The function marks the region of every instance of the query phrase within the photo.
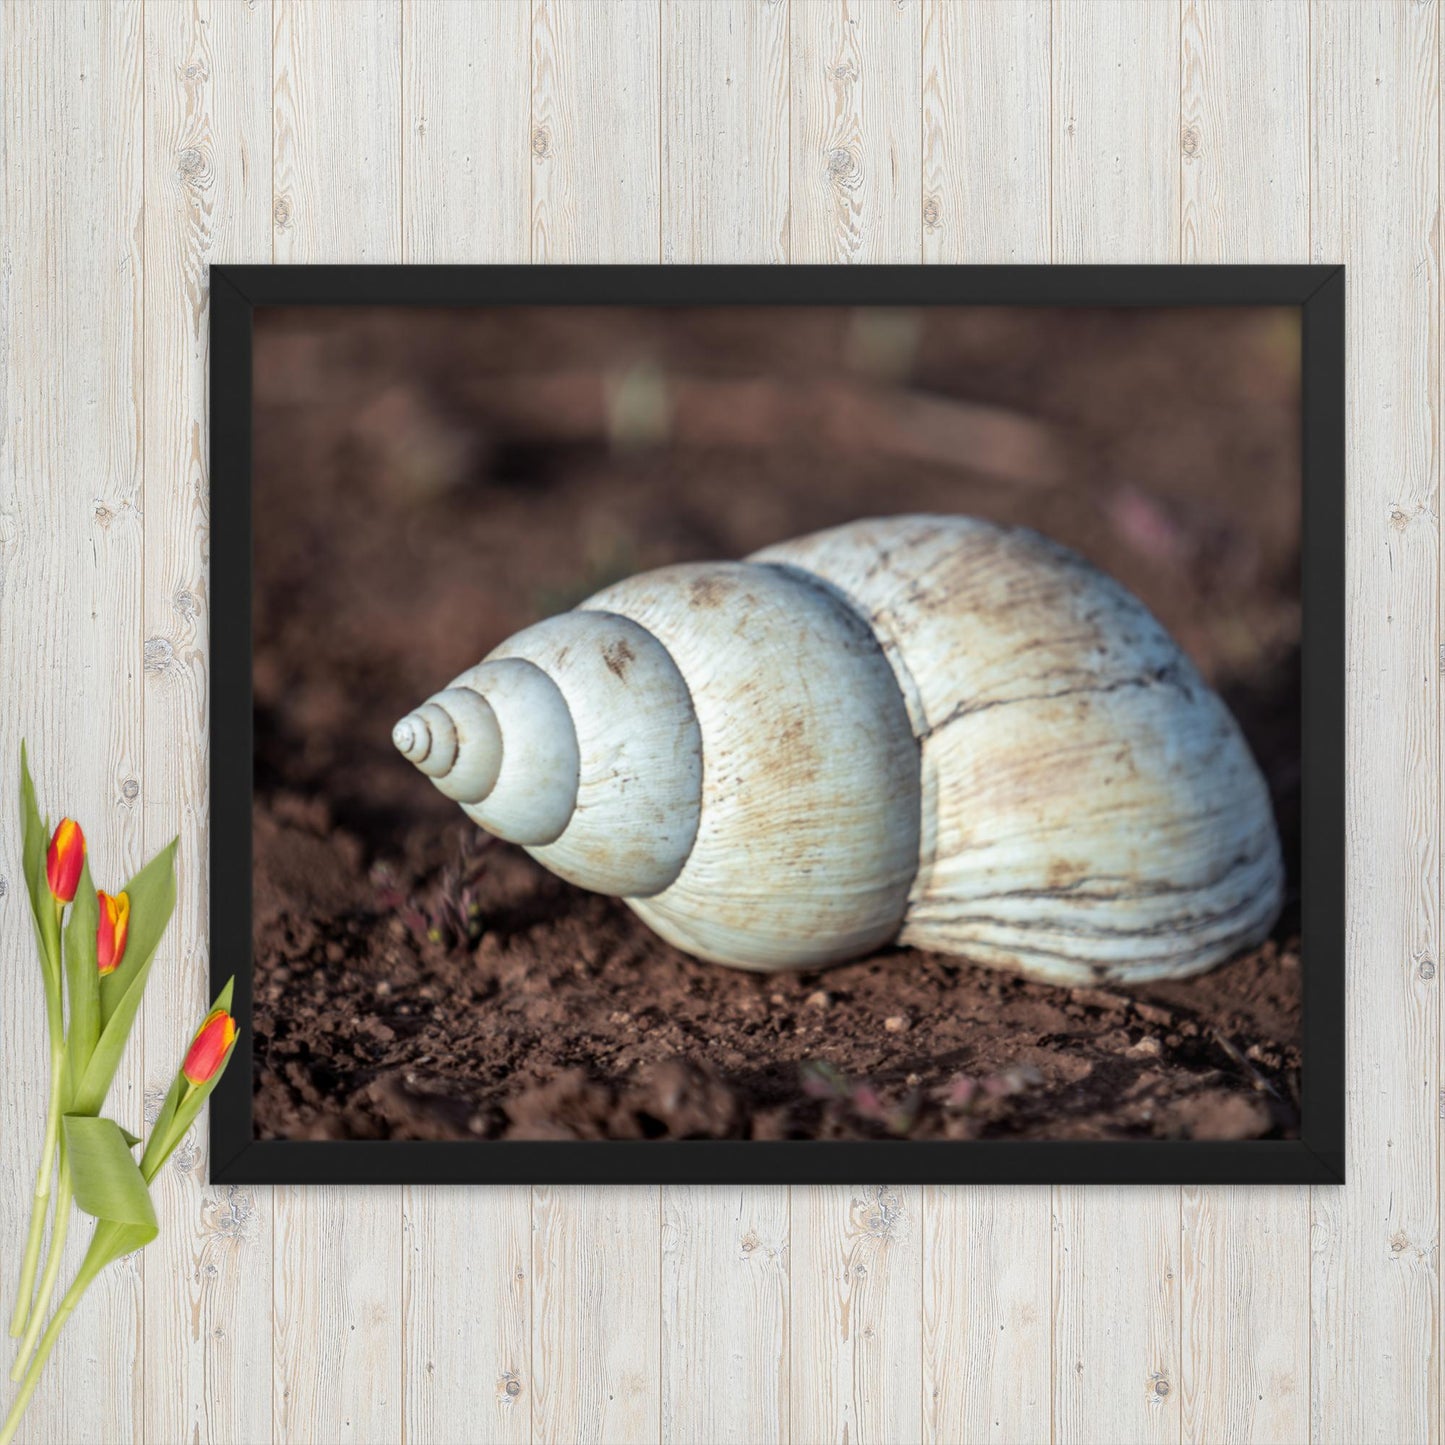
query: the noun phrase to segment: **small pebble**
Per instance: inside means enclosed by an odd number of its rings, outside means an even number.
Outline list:
[[[1156,1037],[1145,1035],[1127,1051],[1130,1056],[1139,1057],[1157,1057],[1161,1052],[1161,1043]]]
[[[909,1027],[909,1019],[896,1015],[885,1018],[884,1025],[885,1030],[892,1033],[898,1033],[906,1031]]]
[[[333,941],[326,943],[325,954],[328,962],[334,964],[342,962],[345,956],[344,950],[338,942]]]
[[[389,981],[383,979],[376,984],[374,991],[375,995],[380,998],[384,998],[389,997],[392,991],[391,985]]]
[[[781,1007],[786,1004],[786,999],[781,993],[775,993],[770,996],[770,1001],[773,1005]]]
[[[805,1001],[807,1006],[819,1010],[826,1010],[831,1002],[831,997],[826,990],[817,990],[807,996]]]

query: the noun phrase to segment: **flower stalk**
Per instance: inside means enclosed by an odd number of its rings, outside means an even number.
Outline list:
[[[138,1012],[155,953],[175,906],[174,841],[113,895],[93,887],[82,829],[66,818],[52,832],[40,816],[23,746],[21,754],[24,873],[32,911],[45,996],[50,1059],[46,1128],[11,1326],[20,1343],[12,1371],[21,1388],[0,1431],[0,1445],[11,1441],[61,1329],[83,1294],[107,1264],[150,1243],[159,1232],[148,1186],[183,1138],[228,1064],[238,1035],[229,1011],[232,985],[227,985],[191,1041],[139,1165],[130,1152],[141,1140],[99,1115]],[[84,1262],[47,1324],[51,1301],[60,1278],[72,1204],[97,1221]],[[43,1272],[39,1268],[53,1202],[54,1216]]]

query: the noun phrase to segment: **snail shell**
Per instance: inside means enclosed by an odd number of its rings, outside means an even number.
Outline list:
[[[632,577],[513,637],[396,726],[395,745],[485,830],[519,844],[551,870],[584,888],[619,896],[664,939],[701,958],[762,971],[828,965],[896,941],[1061,983],[1126,982],[1194,974],[1267,937],[1281,906],[1284,868],[1266,786],[1230,713],[1140,601],[1077,555],[1033,532],[959,517],[912,516],[858,522],[766,548],[744,561],[679,565]]]

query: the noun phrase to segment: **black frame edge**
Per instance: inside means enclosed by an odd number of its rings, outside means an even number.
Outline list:
[[[225,1184],[320,1183],[846,1183],[871,1176],[918,1183],[1343,1184],[1345,1177],[1345,631],[1345,275],[1343,266],[788,267],[211,266],[211,695],[211,993],[235,974],[235,1012],[242,1025],[235,1058],[210,1100],[210,1180]],[[1305,992],[1302,1127],[1300,1140],[1215,1142],[798,1142],[258,1141],[252,1135],[251,782],[251,412],[253,311],[261,305],[958,305],[1081,306],[1298,305],[1302,312],[1302,462],[1306,499],[1302,539],[1304,612],[1302,760],[1306,779],[1302,851],[1303,919],[1310,965]]]

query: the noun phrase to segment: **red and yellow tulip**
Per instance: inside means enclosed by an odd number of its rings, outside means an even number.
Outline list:
[[[131,900],[125,890],[114,896],[98,889],[99,919],[97,934],[97,960],[99,972],[103,977],[114,971],[123,960],[127,942]]]
[[[58,904],[69,904],[74,898],[85,859],[85,839],[79,824],[68,818],[63,818],[56,828],[47,851],[46,864],[47,883],[54,898]]]
[[[216,1008],[208,1015],[195,1036],[182,1065],[182,1073],[190,1084],[197,1086],[207,1083],[224,1061],[237,1033],[236,1021],[224,1008]]]

